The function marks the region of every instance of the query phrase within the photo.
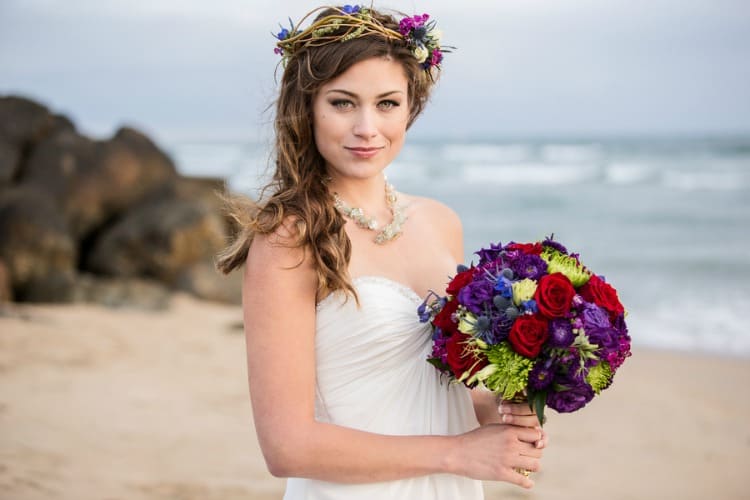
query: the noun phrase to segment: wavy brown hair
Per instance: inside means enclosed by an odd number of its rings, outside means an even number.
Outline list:
[[[225,274],[242,265],[247,258],[249,248],[255,236],[275,233],[284,223],[293,222],[295,236],[294,247],[300,247],[311,254],[318,280],[317,295],[319,299],[334,291],[343,290],[358,298],[348,273],[351,250],[351,243],[344,229],[346,220],[334,207],[332,196],[325,183],[327,176],[326,164],[315,144],[312,121],[313,101],[321,86],[343,73],[358,62],[373,58],[388,58],[401,64],[408,79],[409,127],[423,110],[436,76],[425,71],[403,41],[372,35],[316,46],[303,46],[286,60],[275,110],[275,169],[272,179],[262,190],[258,202],[242,196],[226,194],[228,213],[239,229],[232,243],[217,256],[216,267]],[[398,23],[393,16],[370,9],[371,15],[385,27],[398,32]],[[341,10],[333,8],[320,12],[317,20]]]

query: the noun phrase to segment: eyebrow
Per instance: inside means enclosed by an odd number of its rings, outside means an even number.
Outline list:
[[[326,94],[336,92],[344,94],[349,96],[353,98],[358,98],[359,96],[352,92],[346,90],[340,89],[332,89],[328,91],[327,90]],[[392,90],[378,95],[377,98],[383,98],[388,96],[394,94],[398,93],[403,94],[404,92],[400,90]]]

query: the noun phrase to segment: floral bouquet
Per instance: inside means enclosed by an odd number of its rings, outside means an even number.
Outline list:
[[[549,238],[541,242],[525,243],[494,244],[477,252],[479,263],[471,268],[461,266],[446,288],[446,298],[432,292],[418,310],[421,322],[430,322],[433,328],[433,347],[429,362],[442,372],[471,388],[481,385],[507,400],[517,401],[522,398],[528,402],[543,424],[545,405],[559,412],[571,412],[582,408],[597,394],[610,385],[617,370],[630,354],[630,339],[624,319],[625,312],[615,289],[581,263],[577,254],[570,254],[561,244]]]

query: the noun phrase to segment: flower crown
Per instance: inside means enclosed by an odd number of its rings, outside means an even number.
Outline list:
[[[282,29],[275,37],[278,41],[273,51],[282,56],[284,63],[302,47],[314,47],[336,42],[344,42],[356,38],[368,36],[380,36],[390,40],[403,41],[426,72],[431,75],[432,68],[440,69],[444,53],[450,52],[449,47],[440,47],[441,31],[435,28],[435,21],[429,21],[429,14],[405,17],[400,20],[398,32],[386,27],[374,17],[370,9],[359,5],[345,5],[341,7],[321,7],[310,12],[296,25],[289,19],[290,27]],[[303,30],[298,29],[305,20],[321,10],[331,10],[335,13],[322,17]]]

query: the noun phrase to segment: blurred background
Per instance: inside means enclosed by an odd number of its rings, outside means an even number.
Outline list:
[[[518,0],[457,2],[449,0],[393,1],[375,4],[407,13],[430,13],[444,34],[443,43],[458,47],[445,58],[441,80],[426,111],[410,131],[406,147],[387,173],[398,190],[438,198],[454,208],[463,219],[467,264],[475,250],[492,242],[529,241],[551,235],[579,254],[583,262],[615,286],[630,313],[628,320],[635,348],[734,358],[741,370],[722,374],[738,384],[749,382],[750,331],[743,325],[750,303],[750,4],[745,0]],[[134,147],[145,154],[144,172],[158,154],[184,179],[225,179],[232,189],[252,196],[268,173],[277,58],[272,33],[319,4],[310,1],[230,0],[128,0],[0,0],[0,95],[22,95],[71,120],[77,133],[106,148]],[[108,253],[122,241],[122,232],[99,245],[102,229],[81,228],[78,247]],[[176,268],[161,280],[192,291],[208,280],[204,273]],[[17,342],[26,342],[22,312],[0,320],[0,330],[17,331]],[[209,489],[190,493],[166,486],[151,493],[166,498],[209,498]],[[210,317],[236,331],[236,307],[218,306]],[[204,229],[214,223],[191,208],[203,230],[189,233],[202,242],[224,232]],[[111,228],[122,214],[109,205],[98,221]],[[170,196],[182,201],[204,188],[173,187]],[[750,437],[743,433],[734,451],[747,459]],[[700,456],[716,465],[721,452],[710,447]],[[87,270],[101,270],[103,264],[77,256]],[[198,296],[235,301],[216,291]],[[694,422],[685,431],[703,433],[706,427]],[[550,491],[544,498],[580,498]],[[661,498],[642,491],[632,498]],[[735,490],[726,490],[721,498],[735,498]],[[684,490],[684,499],[702,490]],[[278,492],[273,481],[264,491]]]

